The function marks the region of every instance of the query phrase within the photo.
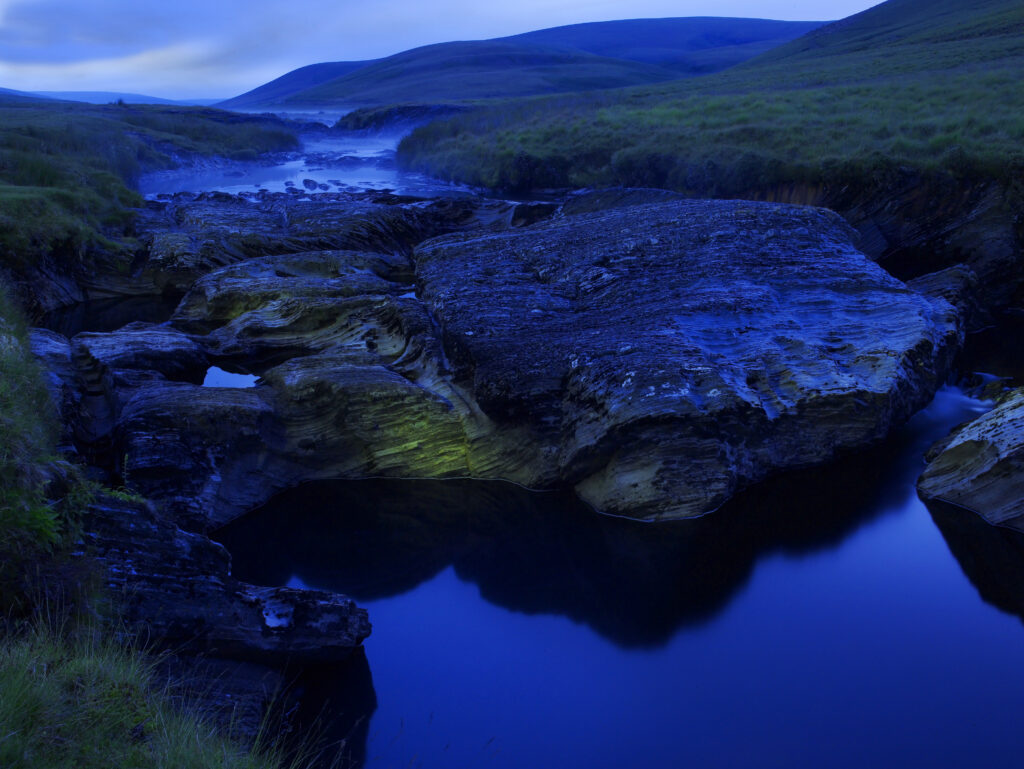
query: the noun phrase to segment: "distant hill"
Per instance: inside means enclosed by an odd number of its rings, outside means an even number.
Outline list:
[[[347,106],[371,106],[403,102],[450,102],[601,89],[662,82],[684,76],[720,70],[745,60],[820,26],[818,22],[784,22],[750,19],[696,18],[667,18],[590,23],[547,29],[494,40],[444,43],[417,48],[375,61],[322,63],[300,68],[249,92],[217,105],[229,109],[302,109]]]
[[[52,99],[34,94],[6,88],[0,88],[0,102],[10,103],[21,102],[36,102],[53,101]]]
[[[709,17],[685,17],[664,19],[638,19],[578,24],[535,31],[501,39],[546,45],[567,47],[601,56],[654,64],[688,74],[705,73],[720,70],[747,60],[822,26],[823,21],[795,22],[755,19]]]
[[[133,93],[90,91],[39,91],[28,95],[94,104],[107,104],[122,101],[129,104],[154,104],[188,106],[207,106],[217,102],[218,99],[173,100]]]
[[[321,63],[304,66],[243,94],[221,102],[216,106],[227,109],[247,109],[272,106],[278,104],[291,96],[348,74],[362,67],[372,64],[375,60],[366,61],[349,61]]]

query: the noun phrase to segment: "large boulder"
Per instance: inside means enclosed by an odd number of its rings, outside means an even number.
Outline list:
[[[687,517],[712,511],[738,490],[776,471],[828,461],[839,452],[873,443],[928,402],[945,375],[960,338],[956,312],[948,302],[912,292],[856,250],[851,229],[834,213],[818,209],[730,201],[683,201],[606,211],[549,222],[516,232],[450,235],[421,244],[415,255],[422,296],[439,321],[456,381],[472,392],[484,413],[496,422],[529,425],[539,450],[549,451],[559,477],[601,511],[643,518]]]
[[[929,463],[918,482],[918,491],[925,499],[945,502],[974,511],[990,523],[1024,531],[1024,387],[1004,395],[992,411],[960,427],[948,438],[928,454]]]

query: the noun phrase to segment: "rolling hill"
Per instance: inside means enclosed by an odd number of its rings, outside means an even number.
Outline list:
[[[133,93],[94,91],[39,91],[29,95],[62,100],[75,101],[93,104],[107,104],[122,101],[129,104],[154,104],[188,106],[207,106],[220,100],[215,99],[175,100]]]
[[[696,74],[717,71],[749,59],[820,27],[822,22],[792,22],[758,19],[710,17],[686,17],[671,19],[638,19],[578,24],[535,31],[501,39],[506,41],[565,47],[601,56],[654,64],[686,74]]]
[[[226,109],[251,109],[276,105],[291,96],[348,74],[362,67],[374,63],[370,61],[346,61],[321,63],[305,66],[287,73],[276,79],[238,96],[220,102],[217,106]]]
[[[669,18],[590,23],[547,29],[494,40],[443,43],[421,47],[375,61],[322,63],[300,68],[262,86],[218,105],[230,109],[303,109],[347,106],[373,106],[412,101],[419,103],[465,101],[612,88],[661,82],[679,77],[723,69],[794,38],[820,25],[815,22],[781,22],[751,19]]]
[[[890,0],[862,13],[818,29],[738,66],[704,77],[607,92],[503,102],[421,127],[401,144],[398,158],[406,167],[482,186],[523,190],[537,187],[624,184],[665,187],[701,194],[738,195],[775,185],[861,179],[895,167],[1002,178],[1024,162],[1024,5],[1017,0],[939,1]]]

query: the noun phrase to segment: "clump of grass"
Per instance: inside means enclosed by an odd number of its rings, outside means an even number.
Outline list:
[[[58,543],[62,527],[58,508],[48,503],[44,490],[45,476],[42,469],[53,457],[57,435],[56,415],[40,371],[28,348],[26,327],[23,319],[6,292],[0,286],[0,551],[8,555],[0,569],[1,574],[11,554],[20,550],[51,546]]]
[[[173,709],[153,686],[152,661],[135,651],[126,649],[91,632],[59,632],[40,622],[0,642],[0,765],[7,769],[108,769],[112,767],[137,767],[141,769],[266,769],[279,766],[279,755],[248,751],[218,735],[216,729],[195,716]]]

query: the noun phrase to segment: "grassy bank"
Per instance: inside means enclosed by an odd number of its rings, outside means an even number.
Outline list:
[[[153,106],[98,105],[0,98],[0,270],[16,282],[46,259],[59,271],[71,272],[100,263],[111,268],[127,266],[133,252],[131,207],[142,203],[132,187],[142,173],[176,165],[180,160],[198,156],[220,156],[252,160],[262,153],[296,148],[298,141],[282,121],[236,115],[212,109]]]
[[[1024,6],[1010,0],[987,0],[969,5],[948,0],[925,5],[908,0],[894,0],[822,29],[731,70],[706,77],[653,86],[582,95],[569,99],[538,99],[509,102],[418,128],[399,148],[399,161],[408,168],[480,186],[518,191],[547,187],[624,184],[665,187],[699,194],[736,195],[785,183],[855,183],[881,175],[896,166],[968,177],[1011,178],[1024,168]]]
[[[0,612],[5,616],[26,610],[31,568],[75,535],[75,516],[84,493],[81,489],[62,488],[58,497],[50,489],[58,432],[56,414],[38,365],[29,351],[24,318],[5,291],[0,286]]]
[[[107,769],[111,767],[137,767],[141,769],[268,769],[279,766],[279,757],[244,751],[218,735],[212,727],[171,708],[153,686],[151,665],[142,657],[88,633],[68,634],[37,625],[0,643],[0,765],[6,769]]]
[[[242,751],[191,716],[174,712],[151,687],[150,671],[142,655],[97,638],[97,632],[56,632],[39,624],[27,626],[21,618],[50,614],[69,597],[93,603],[81,564],[69,564],[68,549],[81,537],[78,521],[92,490],[56,453],[60,430],[42,372],[30,352],[23,306],[33,306],[33,288],[45,289],[50,276],[72,279],[88,270],[125,268],[134,254],[132,207],[142,202],[132,188],[140,174],[202,155],[254,160],[262,152],[296,148],[297,139],[281,121],[245,117],[208,109],[115,105],[97,106],[0,97],[0,767],[128,767],[268,767],[277,765],[275,758]]]

